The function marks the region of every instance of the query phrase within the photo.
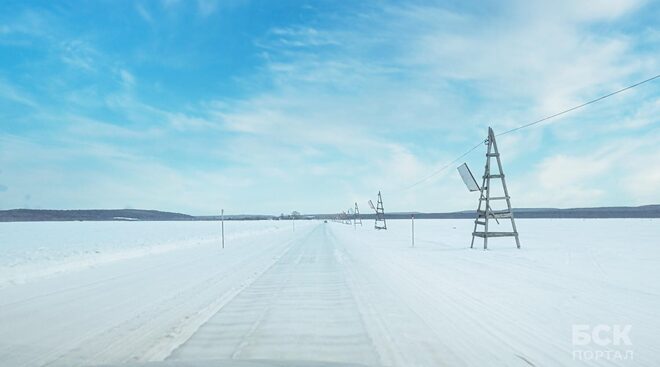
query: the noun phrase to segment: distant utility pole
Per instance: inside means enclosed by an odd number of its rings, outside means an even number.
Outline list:
[[[360,227],[361,225],[362,227],[362,222],[357,202],[355,202],[354,217],[354,225],[356,225],[359,220]]]
[[[352,211],[352,216],[353,218],[352,223],[353,221],[354,230],[356,230],[356,220],[355,213],[356,212]]]
[[[225,247],[225,243],[224,228],[224,209],[222,209],[221,212],[221,220],[222,244],[222,249],[226,248]]]
[[[375,216],[375,229],[379,230],[383,229],[387,229],[384,210],[381,193],[379,190],[378,195],[378,199],[376,207],[370,199],[369,204],[371,208],[375,211],[376,215]]]

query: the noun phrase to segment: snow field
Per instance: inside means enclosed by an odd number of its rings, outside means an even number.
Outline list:
[[[55,274],[79,270],[107,263],[167,252],[187,247],[220,243],[220,223],[208,221],[140,222],[124,221],[102,221],[98,222],[18,222],[0,223],[0,287],[8,284],[21,283]],[[289,228],[290,222],[267,221],[261,222],[251,221],[226,221],[226,242],[238,239],[275,231],[280,228]]]
[[[523,219],[517,221],[523,248],[518,251],[512,238],[490,239],[488,251],[469,249],[472,220],[415,220],[416,248],[410,248],[411,221],[388,221],[388,232],[355,230],[348,226],[339,226],[333,231],[357,269],[374,278],[368,291],[376,293],[379,285],[382,294],[395,298],[428,326],[436,348],[446,348],[455,358],[448,365],[528,365],[527,360],[535,365],[659,365],[660,349],[656,341],[660,338],[660,286],[655,280],[660,276],[660,221],[656,219],[607,219],[603,220],[545,219]],[[574,361],[574,349],[603,349],[596,345],[575,348],[572,344],[572,328],[574,324],[632,325],[632,346],[610,346],[604,349],[633,350],[634,361]],[[392,301],[376,303],[383,310],[374,312],[373,328],[395,325],[396,320],[388,320],[385,304],[396,304]],[[410,365],[409,361],[395,362],[405,356],[391,354],[392,365]],[[482,242],[477,241],[474,248],[482,248]],[[410,333],[416,333],[408,323]]]
[[[250,360],[308,360],[390,366],[585,366],[655,366],[660,364],[660,286],[657,281],[660,270],[660,220],[650,219],[575,220],[518,219],[522,248],[518,251],[512,238],[489,240],[489,251],[483,251],[479,241],[469,250],[472,220],[415,220],[416,248],[410,248],[410,220],[388,220],[388,231],[374,231],[372,220],[359,227],[315,221],[298,221],[294,233],[290,222],[226,222],[227,249],[219,250],[219,222],[12,223],[0,226],[5,247],[0,264],[0,366],[70,366],[139,361],[219,359]],[[632,325],[631,346],[607,346],[611,350],[633,350],[634,360],[574,360],[571,328],[576,324]],[[589,344],[578,349],[596,351],[603,347]]]

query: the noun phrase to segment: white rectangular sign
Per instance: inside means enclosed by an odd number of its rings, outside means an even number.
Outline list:
[[[474,177],[471,172],[466,163],[463,164],[457,168],[461,177],[469,191],[473,192],[474,191],[480,191],[480,188]]]

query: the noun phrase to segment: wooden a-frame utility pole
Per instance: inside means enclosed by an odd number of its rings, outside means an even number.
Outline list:
[[[362,222],[357,202],[355,202],[354,211],[354,215],[353,222],[354,220],[354,225],[355,227],[358,223],[361,227],[362,226]]]
[[[375,222],[375,229],[379,229],[378,230],[382,229],[386,230],[387,228],[382,198],[381,196],[381,192],[379,190],[378,195],[378,199],[377,204],[375,209],[376,213]]]
[[[509,195],[503,170],[500,155],[493,130],[489,127],[488,132],[486,161],[482,184],[480,188],[480,196],[471,245],[472,249],[474,245],[475,237],[481,237],[484,241],[484,250],[487,250],[488,238],[493,237],[514,237],[518,250],[520,246],[519,236],[517,231]],[[495,219],[499,225],[498,219],[510,219],[513,231],[495,232],[489,230],[489,219]],[[491,196],[491,180],[501,180],[504,196],[494,197]],[[506,209],[500,210],[492,210],[491,201],[500,201],[503,200],[506,202]],[[491,172],[491,157],[496,159],[498,172]],[[483,231],[477,231],[478,225],[483,226]]]

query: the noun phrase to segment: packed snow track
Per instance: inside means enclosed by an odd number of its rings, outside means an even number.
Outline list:
[[[417,222],[416,248],[411,248],[409,221],[391,221],[388,231],[311,221],[287,222],[227,222],[227,248],[219,248],[217,223],[154,223],[2,224],[0,230],[23,234],[1,240],[23,243],[28,252],[10,246],[0,258],[0,366],[51,366],[132,365],[159,361],[166,366],[188,365],[239,366],[304,366],[358,365],[363,366],[491,366],[657,365],[660,360],[659,333],[660,286],[643,282],[658,278],[660,265],[657,237],[659,220],[520,220],[523,250],[506,241],[494,242],[490,251],[468,249],[471,221],[430,220]],[[573,325],[632,325],[632,345],[608,346],[610,350],[633,351],[635,360],[577,360],[571,333]],[[66,233],[74,228],[83,232],[78,247],[64,247],[55,244],[76,242]],[[637,237],[629,240],[625,233],[635,233]]]

